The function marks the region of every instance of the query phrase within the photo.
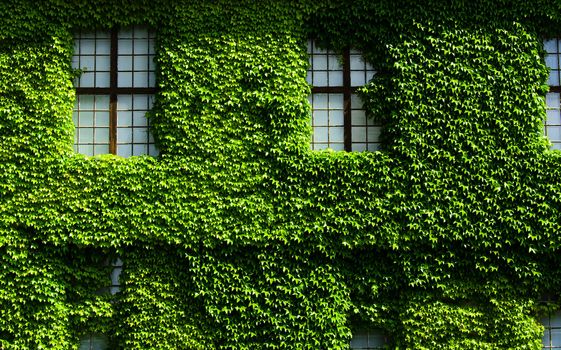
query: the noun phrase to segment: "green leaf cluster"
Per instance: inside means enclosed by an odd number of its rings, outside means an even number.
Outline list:
[[[334,0],[320,2],[308,0],[105,1],[17,0],[0,3],[0,349],[77,349],[80,337],[91,333],[107,335],[113,349],[348,349],[353,329],[382,328],[390,337],[389,347],[403,349],[541,349],[540,301],[544,295],[557,299],[561,285],[561,157],[542,135],[548,72],[543,61],[543,37],[554,35],[561,22],[556,1],[442,1]],[[88,157],[72,152],[74,91],[72,81],[73,32],[147,23],[157,29],[156,58],[159,91],[149,117],[161,153],[158,158],[104,156]],[[339,53],[348,46],[361,50],[378,73],[360,92],[369,116],[384,123],[382,152],[353,153],[310,150],[306,41],[309,36]],[[114,257],[124,260],[121,291],[114,295],[106,292]]]

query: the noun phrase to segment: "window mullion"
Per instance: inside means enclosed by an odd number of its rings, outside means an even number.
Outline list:
[[[117,74],[118,66],[118,30],[115,26],[111,31],[111,40],[110,63],[110,124],[109,137],[110,141],[109,150],[111,154],[116,154],[117,146],[116,148],[117,140],[117,84],[118,78]]]
[[[351,126],[352,122],[351,117],[351,99],[352,91],[351,87],[350,60],[350,49],[346,48],[343,52],[343,84],[344,90],[343,94],[344,100],[344,148],[347,152],[352,150],[352,143]]]

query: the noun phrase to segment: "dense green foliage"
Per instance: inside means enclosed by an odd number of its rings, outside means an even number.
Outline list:
[[[549,150],[542,132],[547,71],[543,63],[542,38],[559,28],[561,15],[556,1],[436,1],[396,3],[392,0],[332,1],[139,1],[39,1],[17,0],[0,2],[0,349],[73,349],[83,334],[107,333],[115,349],[346,349],[353,329],[360,327],[384,328],[394,349],[540,349],[542,332],[536,302],[545,294],[557,298],[561,285],[561,156]],[[161,153],[160,157],[87,157],[72,152],[74,90],[72,84],[72,32],[79,28],[95,29],[134,24],[150,24],[157,29],[158,95],[150,116]],[[350,45],[361,50],[379,72],[361,91],[369,114],[385,123],[383,151],[373,153],[311,152],[305,42],[309,35],[337,50]],[[99,291],[108,286],[109,258],[119,256],[125,261],[121,292],[114,296]]]

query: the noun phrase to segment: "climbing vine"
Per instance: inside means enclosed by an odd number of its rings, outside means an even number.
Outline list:
[[[0,3],[0,288],[0,349],[77,349],[83,335],[104,334],[113,349],[347,349],[354,329],[383,328],[392,349],[540,349],[543,328],[538,321],[544,296],[556,301],[560,290],[561,158],[542,134],[548,71],[543,62],[543,38],[556,35],[561,19],[554,1],[428,1],[421,3],[386,1],[193,1],[14,1]],[[156,55],[158,89],[153,110],[148,114],[160,152],[160,157],[85,156],[73,152],[72,110],[76,95],[71,81],[79,73],[71,68],[74,31],[124,27],[135,24],[150,25],[157,30]],[[310,151],[306,42],[308,37],[338,52],[349,46],[360,50],[378,72],[360,92],[369,116],[384,123],[381,152]],[[120,293],[108,293],[112,256],[124,260]]]

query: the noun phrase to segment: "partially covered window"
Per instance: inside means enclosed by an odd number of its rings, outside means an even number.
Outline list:
[[[74,147],[75,151],[89,156],[108,153],[115,154],[125,157],[140,155],[158,155],[145,113],[151,109],[156,90],[154,56],[155,32],[145,27],[135,26],[130,28],[114,29],[108,31],[78,32],[75,37],[75,48],[72,63],[73,68],[79,69],[81,73],[74,83],[77,96],[73,116],[76,129]]]
[[[310,64],[307,76],[308,83],[312,85],[312,95],[308,97],[312,108],[311,124],[313,129],[311,148],[315,150],[329,148],[335,150],[358,151],[374,151],[379,149],[379,141],[381,126],[366,118],[363,104],[356,93],[357,88],[367,83],[375,73],[371,65],[365,62],[361,54],[354,50],[345,50],[341,58],[330,51],[318,48],[313,41],[309,39],[308,46],[308,52]]]

